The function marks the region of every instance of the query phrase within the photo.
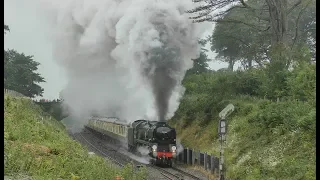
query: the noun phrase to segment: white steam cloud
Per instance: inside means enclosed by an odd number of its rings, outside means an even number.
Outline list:
[[[54,36],[55,40],[54,49],[54,58],[67,72],[68,83],[62,95],[73,117],[85,123],[87,117],[94,112],[104,116],[115,116],[132,122],[138,118],[144,118],[152,120],[164,120],[172,117],[179,104],[179,100],[184,92],[181,82],[187,70],[191,68],[193,64],[192,59],[199,56],[199,49],[198,40],[208,25],[192,23],[185,11],[194,8],[194,3],[190,0],[69,0],[58,0],[50,2],[42,0],[42,5],[51,8],[55,14],[54,18],[55,22]]]

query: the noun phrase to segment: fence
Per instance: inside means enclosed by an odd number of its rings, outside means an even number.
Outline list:
[[[219,164],[219,158],[218,158],[211,154],[212,155],[208,155],[205,151],[205,153],[201,153],[200,151],[195,151],[194,149],[185,148],[182,152],[181,151],[177,157],[176,161],[182,163],[189,165],[197,165],[202,167],[206,170],[211,172],[212,173],[218,172]]]

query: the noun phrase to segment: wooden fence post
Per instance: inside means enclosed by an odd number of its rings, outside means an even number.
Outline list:
[[[219,164],[220,159],[216,157],[215,160],[215,169],[219,171],[219,166],[220,162]]]
[[[190,164],[189,159],[190,161],[190,157],[189,148],[187,148],[187,161],[186,162],[188,166]]]
[[[182,154],[182,159],[181,159],[184,165],[185,162],[184,159],[185,159],[184,157],[184,153],[185,149],[183,149]]]
[[[201,154],[199,149],[198,152],[198,165],[201,165]]]
[[[215,159],[212,153],[211,156],[211,169],[210,169],[212,174],[213,173],[214,173],[215,166],[214,161]]]
[[[196,164],[195,163],[195,157],[196,153],[193,148],[192,153],[192,165]]]
[[[205,151],[204,156],[204,167],[206,171],[207,169],[207,153]]]

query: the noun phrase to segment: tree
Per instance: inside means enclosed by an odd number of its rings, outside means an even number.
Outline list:
[[[199,44],[202,46],[201,50],[200,55],[197,59],[192,59],[193,61],[193,67],[187,71],[187,74],[197,74],[205,72],[209,71],[208,66],[209,68],[208,61],[210,61],[206,53],[208,50],[204,48],[202,48],[206,45],[207,41],[208,40],[199,40]]]
[[[33,60],[33,56],[27,56],[23,53],[19,53],[14,50],[4,50],[4,87],[18,92],[28,97],[42,96],[44,89],[36,83],[45,82],[44,78],[37,72],[39,63]],[[9,29],[8,25],[7,29]],[[6,29],[6,25],[5,28]]]
[[[264,48],[269,41],[266,37],[266,32],[261,31],[243,24],[238,24],[218,22],[216,25],[215,29],[211,38],[211,50],[216,52],[221,60],[229,63],[229,69],[232,70],[234,65],[236,61],[240,61],[243,65],[244,69],[253,67],[253,61],[256,61],[262,67],[262,60],[265,55],[265,50]],[[247,15],[247,13],[241,9],[233,9],[224,16],[222,20],[231,18],[236,17],[242,21],[249,23],[258,25],[259,23],[262,24],[262,23],[255,19]]]
[[[5,24],[4,25],[4,34],[6,34],[6,31],[10,31],[9,26]]]
[[[199,58],[193,60],[193,66],[190,70],[189,69],[187,73],[190,74],[197,74],[201,73],[206,72],[208,71],[208,67],[209,67],[207,62],[209,61],[208,57],[205,53],[205,52],[202,51],[200,54]]]
[[[268,21],[262,21],[254,16],[251,11],[245,8],[239,8],[242,6],[235,6],[234,8],[224,14],[217,23],[211,39],[212,50],[218,52],[218,57],[222,58],[222,61],[227,61],[231,67],[231,70],[235,61],[241,61],[245,69],[246,68],[251,68],[254,61],[262,67],[265,63],[263,62],[269,62],[272,58],[272,53],[276,54],[274,49],[272,52],[272,37],[274,33],[271,32]],[[305,45],[310,43],[309,47],[315,49],[315,41],[308,41],[308,39],[315,39],[315,30],[315,16],[313,16],[315,11],[315,0],[309,0],[291,12],[288,21],[288,26],[287,37],[292,40],[289,45],[291,46],[291,51],[294,53]],[[294,57],[287,52],[288,57],[282,57],[283,67],[287,69],[292,62]],[[256,6],[261,6],[265,0],[259,0],[254,2]],[[242,23],[234,23],[229,20],[236,20]],[[250,0],[246,3],[254,4]],[[280,48],[280,53],[284,50]]]
[[[308,2],[313,0],[298,0],[294,1],[282,0],[264,0],[250,1],[244,2],[244,0],[216,0],[210,1],[200,0],[196,0],[195,3],[206,3],[187,12],[192,13],[198,13],[198,16],[190,17],[196,22],[210,21],[212,22],[225,23],[242,24],[248,26],[257,30],[261,32],[267,31],[270,33],[271,47],[270,51],[275,54],[279,54],[277,56],[273,56],[270,61],[276,60],[275,61],[279,60],[285,62],[282,64],[287,64],[288,60],[287,53],[288,46],[290,38],[288,38],[288,16],[295,10],[301,7]],[[235,9],[241,9],[243,13],[246,13],[248,19],[255,19],[262,23],[257,24],[242,20],[236,17],[230,18],[224,18],[228,13]],[[223,9],[227,9],[217,13],[216,9],[217,11]]]
[[[301,47],[307,45],[307,46],[310,50],[312,54],[312,60],[315,61],[316,55],[316,50],[315,52],[316,46],[316,1],[314,0],[310,0],[308,1],[303,1],[303,2],[300,8],[296,8],[291,14],[292,15],[290,19],[289,20],[289,31],[293,41],[292,49],[296,48],[301,49]]]
[[[254,62],[258,64],[259,66],[263,66],[263,62],[266,57],[266,48],[270,43],[270,39],[268,36],[268,31],[267,24],[251,15],[251,12],[244,8],[233,8],[224,15],[216,25],[213,34],[211,38],[211,50],[216,52],[218,54],[219,60],[229,63],[229,69],[232,70],[235,62],[240,61],[244,69],[251,68],[254,66]],[[240,23],[230,23],[229,20],[231,19],[236,19],[240,22],[244,22],[246,24]],[[257,0],[256,3],[260,3]]]

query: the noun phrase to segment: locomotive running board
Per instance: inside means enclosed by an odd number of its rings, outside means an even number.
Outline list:
[[[136,139],[135,142],[138,143],[136,142],[143,144],[147,144],[145,145],[152,144],[150,142],[142,140]]]

